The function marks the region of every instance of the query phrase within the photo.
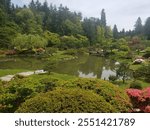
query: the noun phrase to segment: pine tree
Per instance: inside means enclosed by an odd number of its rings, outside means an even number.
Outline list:
[[[106,25],[106,16],[105,11],[106,10],[102,9],[101,14],[101,24],[105,29]]]
[[[113,30],[113,35],[114,39],[117,39],[119,36],[117,26],[115,23]]]
[[[32,0],[29,5],[29,6],[33,11],[34,9],[35,11],[36,7],[34,0]]]
[[[150,40],[150,17],[148,17],[145,24],[144,28],[144,32],[148,40]]]
[[[136,28],[134,30],[136,35],[138,35],[142,34],[143,30],[142,21],[140,17],[139,16],[134,26]]]

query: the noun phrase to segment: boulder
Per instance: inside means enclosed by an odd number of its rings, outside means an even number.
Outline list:
[[[142,59],[136,59],[136,61],[135,59],[133,63],[136,64],[140,64],[146,61]]]
[[[3,77],[0,77],[0,80],[3,81],[8,82],[12,80],[15,75],[7,75]]]

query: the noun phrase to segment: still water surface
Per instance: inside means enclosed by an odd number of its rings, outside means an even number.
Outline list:
[[[94,78],[108,79],[109,75],[115,75],[115,65],[113,61],[100,57],[95,56],[81,55],[83,56],[79,56],[79,58],[74,60],[61,62],[57,64],[55,69],[52,71],[63,74],[67,74],[81,77]],[[47,62],[42,60],[38,58],[32,57],[3,57],[5,58],[0,58],[0,69],[23,69],[32,70],[43,69],[43,68]]]

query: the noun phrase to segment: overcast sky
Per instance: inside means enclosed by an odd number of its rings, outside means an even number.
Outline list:
[[[118,29],[120,30],[123,28],[127,29],[125,30],[133,29],[134,27],[135,22],[140,15],[141,18],[143,23],[145,23],[146,18],[150,16],[150,0],[47,0],[48,3],[52,3],[58,6],[62,3],[65,7],[66,6],[72,11],[82,12],[83,17],[96,17],[100,18],[100,13],[103,8],[105,9],[107,21],[107,25],[109,25],[112,27],[115,25],[113,24],[117,24]],[[32,0],[12,0],[12,2],[19,5],[27,4]],[[40,2],[44,2],[46,0],[39,0]]]

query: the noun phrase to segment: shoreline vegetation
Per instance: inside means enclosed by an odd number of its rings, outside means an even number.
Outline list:
[[[43,112],[57,113],[62,112],[67,113],[86,112],[93,113],[97,112],[106,113],[123,113],[132,112],[130,113],[143,112],[150,112],[150,17],[147,18],[144,24],[139,16],[132,31],[123,29],[119,32],[115,24],[113,28],[107,25],[106,14],[104,9],[101,10],[100,18],[83,18],[82,13],[70,11],[68,7],[61,5],[57,8],[54,4],[49,5],[46,1],[42,3],[38,1],[31,0],[30,4],[22,7],[16,6],[9,0],[1,0],[0,3],[0,112],[4,113],[19,112]],[[87,75],[91,78],[82,78],[79,76],[75,76],[81,68],[86,73],[79,73],[82,75]],[[106,78],[100,79],[103,72],[108,73],[113,72]],[[70,75],[68,74],[59,72],[62,68],[66,72],[66,68],[69,68]],[[57,66],[58,72],[54,71]],[[67,63],[71,63],[69,67]]]

